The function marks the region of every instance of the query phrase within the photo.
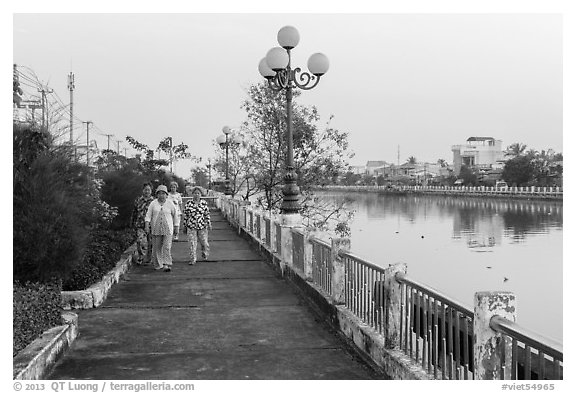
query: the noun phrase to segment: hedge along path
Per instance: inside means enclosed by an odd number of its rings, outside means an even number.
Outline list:
[[[79,309],[96,308],[102,304],[114,284],[118,283],[132,265],[136,252],[136,243],[126,249],[113,269],[103,277],[101,281],[84,290],[76,291],[62,291],[62,306],[65,311],[62,315],[63,325],[52,328],[44,332],[41,337],[35,340],[22,350],[13,360],[13,380],[33,380],[44,379],[49,373],[55,364],[71,346],[78,334],[78,315],[68,310]]]
[[[121,255],[120,259],[112,270],[108,273],[97,283],[84,290],[70,291],[62,291],[62,306],[64,310],[81,309],[86,309],[99,307],[104,301],[113,285],[119,282],[120,280],[127,272],[132,265],[136,254],[136,244],[134,243]]]

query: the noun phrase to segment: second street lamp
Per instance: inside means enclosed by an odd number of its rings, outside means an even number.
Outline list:
[[[208,189],[210,190],[212,189],[211,174],[211,170],[212,166],[211,161],[212,160],[208,159],[208,164],[206,166],[208,170]]]
[[[224,134],[219,136],[216,140],[221,148],[225,149],[225,155],[226,159],[225,166],[225,195],[231,195],[232,193],[230,186],[229,171],[229,146],[232,145],[236,146],[240,144],[240,139],[238,136],[234,136],[228,137],[233,132],[228,126],[224,126],[222,130]]]
[[[283,190],[283,199],[281,207],[282,214],[294,214],[300,212],[299,195],[300,191],[297,182],[297,176],[294,166],[292,122],[292,89],[297,87],[303,90],[310,90],[318,84],[320,77],[326,73],[329,67],[328,57],[321,53],[315,53],[308,59],[308,68],[310,72],[302,72],[300,68],[291,69],[291,51],[298,43],[300,38],[297,29],[291,26],[285,26],[279,30],[277,38],[281,47],[272,48],[260,62],[258,67],[260,72],[268,81],[269,87],[276,91],[285,90],[286,98],[287,155],[285,182]]]

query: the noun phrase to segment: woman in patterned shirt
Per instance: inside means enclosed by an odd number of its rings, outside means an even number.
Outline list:
[[[145,226],[145,218],[149,205],[153,201],[152,192],[152,185],[149,183],[144,183],[143,186],[142,195],[136,199],[131,218],[131,227],[136,229],[137,234],[137,238],[136,242],[138,255],[137,264],[142,264],[145,255],[146,259],[145,262],[149,264],[152,253],[152,242],[149,234],[146,233]],[[146,253],[143,252],[145,248]]]
[[[202,192],[200,187],[194,187],[192,191],[192,199],[186,203],[184,210],[184,224],[187,230],[187,234],[190,247],[190,260],[189,265],[194,265],[196,262],[197,241],[200,240],[202,251],[202,257],[204,260],[208,257],[210,248],[208,241],[208,230],[212,230],[209,208],[205,200],[200,199]]]
[[[173,234],[178,232],[179,226],[179,218],[176,208],[172,202],[167,199],[168,195],[167,186],[161,185],[157,187],[156,193],[157,199],[153,200],[149,205],[145,219],[147,231],[151,233],[153,246],[152,259],[152,263],[156,270],[164,269],[167,272],[171,271],[172,261],[171,251],[172,239]]]

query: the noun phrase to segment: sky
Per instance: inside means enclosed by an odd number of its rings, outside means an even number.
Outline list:
[[[482,1],[428,0],[330,2],[295,0],[279,3],[250,0],[207,2],[191,5],[175,0],[130,2],[103,0],[95,2],[29,0],[25,2],[3,2],[1,20],[5,76],[11,72],[13,62],[32,71],[68,105],[67,74],[75,73],[74,112],[77,119],[94,122],[93,136],[101,148],[107,145],[105,134],[112,134],[112,148],[119,139],[130,156],[133,152],[124,140],[127,134],[153,147],[167,135],[190,146],[190,153],[207,158],[214,155],[212,141],[221,134],[222,126],[237,127],[246,117],[240,107],[247,87],[262,80],[256,66],[270,48],[277,45],[276,35],[281,26],[292,25],[300,31],[301,41],[293,51],[294,64],[306,69],[307,58],[318,51],[328,55],[331,67],[315,89],[301,93],[300,104],[317,106],[324,123],[333,115],[330,126],[349,133],[350,148],[357,154],[351,164],[363,164],[368,160],[384,160],[395,163],[414,155],[419,161],[452,160],[450,146],[464,143],[469,136],[491,136],[502,141],[504,147],[518,141],[538,150],[550,148],[565,153],[566,191],[572,183],[570,150],[574,125],[574,58],[576,23],[575,13],[569,0],[486,0]],[[565,298],[571,298],[571,264],[565,264]],[[176,174],[187,178],[192,163],[178,162]],[[6,122],[12,114],[6,93],[2,107]],[[84,140],[83,127],[76,123],[76,137]],[[565,347],[574,347],[570,334],[563,339]],[[564,207],[569,221],[573,217],[570,203]],[[5,132],[2,147],[9,148],[8,133]],[[565,235],[571,239],[571,225],[565,225]],[[7,168],[10,154],[1,155]],[[570,323],[571,312],[565,312],[565,323]],[[10,299],[7,284],[2,299]]]
[[[248,87],[263,80],[256,67],[270,48],[277,46],[277,32],[282,26],[293,25],[300,32],[300,43],[293,51],[293,65],[305,69],[308,57],[317,51],[327,54],[331,67],[315,89],[301,93],[299,104],[318,107],[322,128],[330,119],[330,126],[348,133],[351,150],[356,154],[350,164],[361,165],[372,159],[402,164],[412,155],[420,161],[435,162],[440,158],[452,162],[451,145],[464,144],[469,136],[489,136],[501,140],[503,148],[517,141],[537,150],[548,149],[563,152],[563,19],[560,13],[525,14],[520,11],[513,13],[271,13],[153,13],[143,14],[49,13],[15,13],[13,19],[13,60],[23,71],[32,70],[43,83],[53,90],[63,104],[69,105],[68,73],[75,74],[74,104],[75,136],[82,143],[86,138],[85,126],[78,121],[93,121],[90,139],[95,139],[100,148],[107,147],[108,139],[104,134],[113,134],[110,145],[130,155],[135,153],[124,139],[128,135],[154,148],[161,139],[171,135],[175,143],[186,143],[192,155],[206,159],[215,155],[213,142],[224,126],[237,127],[247,118],[241,107]],[[188,178],[192,161],[176,162],[175,173]]]

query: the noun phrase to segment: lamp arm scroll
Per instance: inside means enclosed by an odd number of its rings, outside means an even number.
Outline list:
[[[294,68],[293,75],[292,79],[294,83],[298,87],[303,90],[309,90],[314,88],[319,82],[321,76],[314,76],[307,72],[302,72],[300,68]]]

